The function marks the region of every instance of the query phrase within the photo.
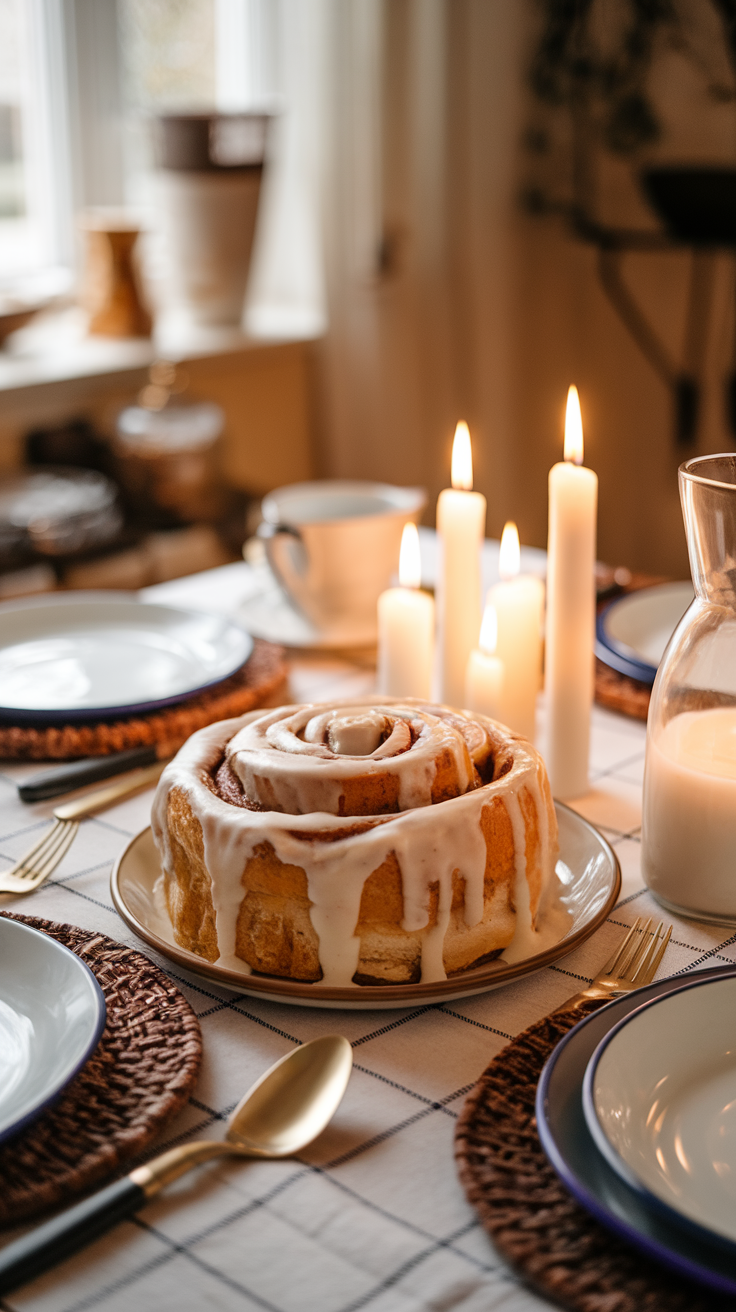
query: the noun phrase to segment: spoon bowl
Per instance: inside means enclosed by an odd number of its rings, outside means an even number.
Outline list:
[[[252,1087],[237,1106],[229,1119],[226,1141],[240,1153],[267,1158],[293,1155],[317,1137],[327,1125],[345,1092],[352,1068],[352,1050],[347,1040],[340,1036],[324,1036],[294,1050],[272,1066]]]
[[[326,1126],[342,1100],[352,1070],[352,1048],[344,1036],[332,1035],[319,1038],[296,1048],[278,1061],[252,1086],[230,1116],[225,1139],[189,1143],[173,1149],[130,1173],[130,1178],[148,1198],[197,1164],[218,1156],[231,1155],[265,1158],[278,1158],[292,1155],[311,1142]]]

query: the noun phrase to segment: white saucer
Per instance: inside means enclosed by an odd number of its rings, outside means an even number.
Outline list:
[[[0,1141],[16,1133],[44,1110],[76,1075],[96,1047],[105,1025],[106,1011],[103,993],[88,966],[75,954],[54,939],[22,923],[0,916]]]
[[[632,1187],[682,1221],[691,1222],[709,1238],[727,1241],[734,1257],[736,1252],[736,977],[692,982],[628,1016],[604,1038],[588,1064],[583,1091],[583,1104],[589,1131],[608,1164]]]
[[[241,600],[234,616],[252,636],[289,647],[328,650],[374,646],[377,641],[377,627],[375,621],[365,624],[344,623],[325,628],[319,628],[293,606],[274,578],[267,565],[251,566],[257,579],[257,587],[251,595]]]
[[[0,606],[0,719],[52,722],[132,713],[170,705],[225,680],[243,665],[252,651],[252,639],[244,629],[227,618],[138,600],[132,593],[78,592],[6,603]]]
[[[169,917],[155,887],[162,871],[150,828],[135,836],[118,860],[112,874],[111,889],[114,905],[126,924],[146,942],[185,970],[242,993],[293,1005],[348,1009],[391,1009],[454,1000],[484,992],[545,967],[571,951],[592,934],[609,915],[618,897],[621,879],[618,861],[611,847],[592,825],[563,804],[556,803],[561,853],[557,868],[559,883],[540,925],[539,950],[533,955],[512,964],[500,959],[434,983],[338,988],[231,970],[210,962],[176,945]]]

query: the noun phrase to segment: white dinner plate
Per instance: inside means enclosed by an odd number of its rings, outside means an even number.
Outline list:
[[[584,1082],[583,1102],[587,1125],[596,1145],[614,1170],[631,1186],[710,1237],[726,1241],[736,1258],[736,977],[687,984],[664,998],[652,1001],[619,1023],[602,1041],[590,1061]]]
[[[588,1129],[582,1106],[583,1082],[588,1062],[603,1037],[610,1032],[621,1018],[638,1010],[644,1001],[671,993],[683,986],[682,978],[661,980],[613,1001],[575,1026],[556,1046],[542,1072],[536,1097],[536,1120],[542,1147],[556,1172],[579,1203],[612,1232],[677,1274],[723,1294],[736,1296],[736,1265],[720,1243],[704,1238],[660,1206],[652,1207],[641,1190],[630,1187],[598,1151]],[[689,977],[694,982],[736,975],[736,968],[730,966],[706,970]]]
[[[82,1067],[96,1047],[105,1025],[106,1009],[103,993],[88,966],[73,952],[47,935],[20,922],[0,917],[0,1141],[16,1133],[51,1104]]]
[[[6,603],[0,606],[0,719],[46,722],[76,720],[148,711],[175,703],[222,682],[244,664],[253,649],[252,637],[240,626],[223,617],[138,600],[134,593],[78,592]]]
[[[652,683],[670,637],[694,597],[692,583],[688,581],[663,584],[630,593],[612,602],[598,615],[596,653],[603,661],[619,671],[643,682]]]
[[[499,959],[438,982],[398,985],[375,985],[338,988],[231,970],[205,960],[176,944],[172,927],[157,882],[162,871],[150,828],[135,837],[119,858],[112,873],[111,890],[115,907],[128,926],[146,942],[186,970],[237,991],[293,1005],[353,1009],[391,1009],[453,1000],[484,992],[545,967],[570,952],[595,931],[611,912],[619,893],[621,877],[617,857],[608,843],[590,823],[566,806],[556,803],[560,840],[560,857],[557,865],[558,883],[545,914],[540,917],[539,951],[525,959],[511,963]]]

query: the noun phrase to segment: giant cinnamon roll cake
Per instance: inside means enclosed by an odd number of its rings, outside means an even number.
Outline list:
[[[542,893],[553,874],[557,851],[557,824],[543,762],[530,744],[487,718],[424,703],[387,700],[330,707],[318,705],[288,706],[217,723],[195,733],[163,773],[153,806],[153,831],[162,860],[165,897],[177,944],[221,966],[336,986],[434,981],[490,960],[533,931]]]

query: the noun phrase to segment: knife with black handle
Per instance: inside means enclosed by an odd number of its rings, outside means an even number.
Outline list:
[[[23,802],[30,803],[56,797],[95,782],[156,762],[160,756],[160,749],[155,746],[147,745],[104,756],[69,762],[42,772],[18,785],[18,793]],[[166,755],[172,754],[167,747]]]

